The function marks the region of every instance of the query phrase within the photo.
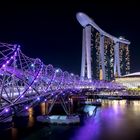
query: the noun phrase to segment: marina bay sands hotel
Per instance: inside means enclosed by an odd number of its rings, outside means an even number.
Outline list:
[[[122,37],[117,38],[111,35],[103,30],[90,18],[85,14],[80,12],[81,13],[77,13],[76,17],[79,22],[83,27],[82,49],[82,53],[81,70],[81,79],[86,79],[90,80],[94,79],[107,80],[112,80],[116,77],[120,77],[123,75],[129,74],[130,69],[129,52],[129,46],[130,42]]]

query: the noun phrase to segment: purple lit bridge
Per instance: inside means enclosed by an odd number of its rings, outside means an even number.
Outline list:
[[[0,43],[0,122],[4,120],[6,118],[13,115],[14,114],[20,113],[21,111],[26,110],[30,107],[34,106],[41,102],[46,102],[50,100],[50,99],[54,99],[54,100],[59,97],[63,98],[63,102],[65,102],[65,97],[72,93],[75,94],[81,93],[83,89],[93,89],[91,90],[100,89],[108,89],[113,90],[122,89],[123,87],[113,82],[97,81],[89,81],[87,80],[81,81],[79,76],[66,72],[68,71],[63,71],[59,68],[55,68],[51,65],[46,65],[38,58],[34,59],[29,57],[22,53],[21,48],[20,50],[20,45],[15,45],[3,43]]]

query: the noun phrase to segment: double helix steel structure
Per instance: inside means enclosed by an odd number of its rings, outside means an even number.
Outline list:
[[[55,68],[51,65],[46,65],[39,59],[30,58],[22,53],[20,49],[20,45],[13,45],[4,43],[0,43],[0,120],[4,118],[6,114],[6,113],[10,114],[14,112],[19,112],[25,108],[26,109],[27,109],[38,101],[42,101],[42,98],[46,100],[49,98],[53,97],[56,93],[56,91],[60,93],[62,90],[75,88],[73,87],[78,84],[79,79],[78,75],[71,74],[66,71],[63,72],[62,70],[58,68],[58,69]]]
[[[34,59],[29,57],[22,53],[20,46],[21,45],[15,45],[4,43],[0,43],[0,122],[6,118],[7,117],[20,112],[26,109],[26,110],[30,107],[37,104],[37,103],[46,101],[46,102],[50,99],[56,98],[57,96],[62,95],[64,96],[70,94],[68,93],[73,92],[77,93],[84,89],[94,89],[92,90],[99,89],[120,89],[123,87],[113,82],[97,81],[88,81],[90,80],[81,81],[79,76],[71,73],[66,72],[68,71],[63,71],[59,68],[54,68],[51,64],[47,65],[46,65],[38,58]]]

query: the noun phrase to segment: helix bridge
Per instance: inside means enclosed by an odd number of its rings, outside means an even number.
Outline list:
[[[83,89],[88,89],[92,90],[101,89],[107,89],[114,90],[121,89],[124,88],[120,85],[114,82],[101,81],[97,80],[90,81],[86,80],[80,80],[81,78],[79,76],[72,73],[66,72],[68,71],[63,71],[59,68],[54,68],[52,64],[47,65],[42,62],[39,58],[31,58],[25,55],[21,50],[21,49],[20,45],[14,44],[0,43],[0,122],[4,120],[4,119],[8,117],[16,114],[28,109],[29,108],[38,104],[45,101],[46,102],[52,99],[55,99],[60,96],[63,96],[64,101],[67,96],[72,93],[77,94],[83,91]]]

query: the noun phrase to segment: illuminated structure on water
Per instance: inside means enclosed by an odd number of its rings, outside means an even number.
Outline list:
[[[67,102],[69,95],[74,94],[78,94],[84,90],[92,89],[93,90],[119,90],[123,89],[123,86],[112,82],[99,81],[95,80],[90,82],[88,81],[81,81],[79,76],[65,71],[64,72],[60,69],[55,68],[51,65],[46,65],[38,58],[34,59],[29,57],[22,53],[20,45],[15,45],[4,43],[0,43],[0,122],[4,122],[10,117],[14,114],[19,115],[24,111],[29,109],[34,106],[42,102],[47,102],[51,101],[52,105],[49,108],[50,111],[51,109],[57,99],[61,99],[62,102],[66,110],[65,102]]]
[[[83,13],[77,13],[76,17],[79,22],[83,27],[83,32],[82,49],[82,53],[81,72],[81,78],[82,80],[86,79],[90,80],[94,79],[107,80],[111,80],[115,77],[119,77],[122,75],[128,74],[130,69],[129,56],[129,49],[128,47],[130,43],[129,41],[121,37],[117,38],[111,35],[104,31],[90,18],[85,14]]]

